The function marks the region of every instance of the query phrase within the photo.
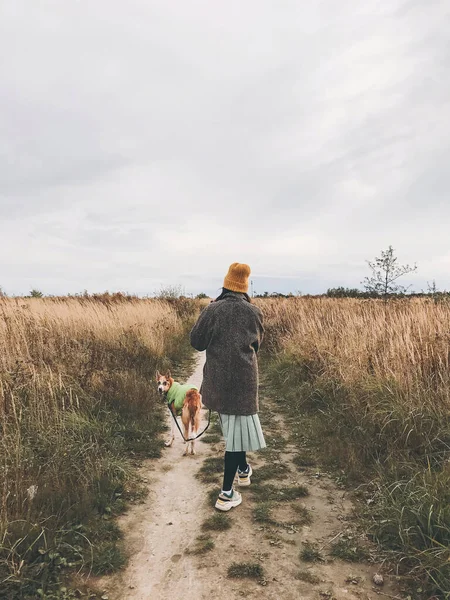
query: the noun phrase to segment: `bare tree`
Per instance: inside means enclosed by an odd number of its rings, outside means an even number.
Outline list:
[[[162,299],[176,299],[185,296],[185,291],[182,285],[178,284],[174,285],[161,286],[160,291],[155,293],[156,297]]]
[[[416,263],[412,266],[408,264],[402,265],[397,265],[397,258],[394,253],[394,248],[390,245],[386,251],[381,251],[381,256],[374,259],[374,261],[366,261],[371,269],[372,273],[371,277],[366,277],[362,283],[366,291],[372,294],[382,297],[386,303],[390,295],[394,294],[405,293],[408,289],[398,283],[399,278],[409,273],[415,272],[418,269]]]
[[[432,298],[434,303],[437,304],[444,301],[448,301],[449,294],[446,290],[440,291],[434,279],[431,283],[427,281],[427,290],[426,295]]]

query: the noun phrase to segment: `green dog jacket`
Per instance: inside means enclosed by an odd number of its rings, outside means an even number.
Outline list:
[[[188,391],[194,389],[198,391],[197,387],[187,384],[182,384],[174,382],[171,386],[167,394],[167,401],[169,405],[173,402],[175,410],[177,415],[180,415],[183,407],[185,397]]]

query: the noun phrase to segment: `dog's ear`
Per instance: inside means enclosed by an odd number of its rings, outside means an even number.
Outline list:
[[[161,375],[159,372],[159,370],[157,370],[156,373],[156,381],[158,381]]]
[[[171,373],[170,370],[167,370],[166,377],[168,379],[172,378],[171,377]]]

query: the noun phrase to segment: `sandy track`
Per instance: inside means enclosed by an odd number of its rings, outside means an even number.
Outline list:
[[[223,443],[208,444],[197,441],[197,456],[183,457],[184,444],[177,431],[173,446],[164,450],[163,457],[156,461],[147,461],[141,470],[142,477],[149,482],[150,494],[143,504],[133,506],[119,521],[130,556],[129,564],[123,572],[97,581],[95,586],[107,593],[109,600],[183,600],[187,597],[212,600],[224,597],[230,600],[246,597],[273,600],[323,599],[330,600],[373,600],[380,597],[371,582],[378,565],[345,563],[339,560],[330,560],[312,565],[299,560],[299,551],[305,541],[317,543],[326,553],[330,542],[344,530],[351,519],[352,505],[344,491],[339,489],[326,474],[317,474],[312,468],[299,473],[290,460],[297,449],[287,446],[280,457],[290,470],[279,485],[307,485],[310,495],[294,502],[303,504],[314,517],[311,525],[295,528],[255,523],[252,514],[255,504],[251,488],[243,489],[243,504],[228,515],[233,527],[227,531],[213,532],[215,548],[201,557],[187,553],[194,545],[203,521],[216,512],[207,498],[207,488],[195,477],[205,457],[223,455]],[[258,562],[264,567],[264,581],[227,579],[227,568],[233,562]],[[266,399],[266,433],[280,435],[284,426],[271,401]],[[275,514],[277,522],[288,523],[295,520],[292,504],[281,503],[276,508]],[[195,371],[188,381],[200,387],[205,354],[198,354]],[[316,584],[299,581],[296,577],[300,570],[310,570],[319,578]],[[257,477],[257,470],[269,460],[261,453],[249,455]],[[387,586],[383,591],[393,596],[395,592]],[[358,579],[357,586],[348,581],[351,577]]]
[[[145,503],[132,507],[128,513],[119,519],[119,525],[123,531],[130,556],[129,564],[124,572],[109,578],[102,578],[98,586],[108,591],[109,596],[118,600],[172,600],[184,597],[187,591],[196,598],[212,597],[206,593],[205,582],[196,575],[198,558],[184,554],[200,532],[200,525],[204,518],[205,489],[195,477],[203,459],[209,452],[208,446],[199,439],[196,443],[197,455],[182,457],[185,445],[177,429],[175,440],[171,448],[165,448],[163,458],[158,461],[148,461],[141,471],[141,475],[149,482],[151,491]],[[187,382],[200,387],[202,379],[202,371],[205,359],[204,353],[198,353],[195,371]],[[207,412],[204,410],[202,428],[206,425]],[[171,417],[167,412],[168,425]]]

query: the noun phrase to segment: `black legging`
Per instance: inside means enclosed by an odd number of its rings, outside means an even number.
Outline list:
[[[245,471],[247,467],[246,452],[243,451],[239,452],[230,452],[226,451],[224,461],[224,472],[223,485],[222,489],[225,491],[228,491],[232,489],[234,479],[238,466],[241,471]]]

